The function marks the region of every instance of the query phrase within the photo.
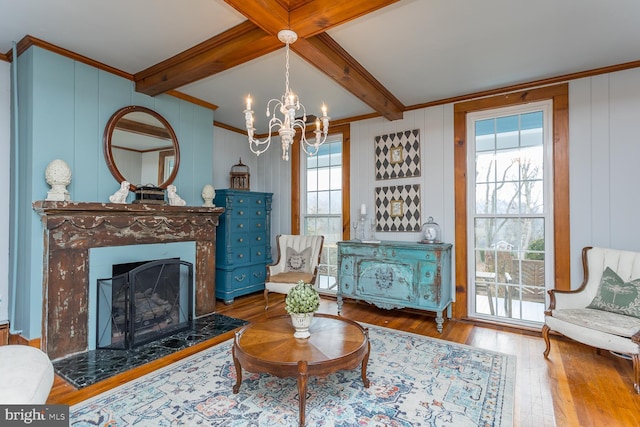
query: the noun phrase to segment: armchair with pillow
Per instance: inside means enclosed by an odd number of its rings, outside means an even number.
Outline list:
[[[306,283],[315,284],[316,277],[324,240],[324,236],[318,235],[305,236],[303,235],[278,235],[276,239],[276,243],[278,250],[278,257],[276,263],[267,266],[267,278],[265,284],[264,296],[265,302],[265,309],[268,309],[268,296],[269,292],[274,292],[284,294],[288,294],[289,290],[301,280]]]
[[[567,337],[593,347],[627,355],[632,359],[635,392],[640,393],[640,252],[626,251],[605,248],[587,247],[581,252],[584,271],[584,280],[580,288],[570,291],[550,290],[550,307],[545,313],[545,324],[541,330],[546,346],[544,357],[548,357],[550,350],[549,331],[556,331]]]

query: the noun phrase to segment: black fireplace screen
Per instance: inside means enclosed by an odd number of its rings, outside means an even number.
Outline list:
[[[177,259],[165,259],[141,263],[134,263],[135,267],[128,271],[109,278],[97,280],[98,296],[96,348],[108,349],[130,349],[190,327],[193,314],[193,264]]]

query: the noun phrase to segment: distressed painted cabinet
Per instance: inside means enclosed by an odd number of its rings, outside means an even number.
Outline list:
[[[270,236],[270,224],[272,193],[254,192],[226,189],[216,190],[215,203],[216,207],[224,207],[225,211],[220,217],[216,246],[216,298],[221,299],[227,304],[232,303],[235,297],[263,290],[266,277],[266,265],[272,263]]]
[[[355,241],[342,241],[337,243],[338,249],[338,314],[341,310],[343,298],[363,300],[385,309],[402,308],[408,307],[436,312],[437,330],[442,333],[443,311],[447,309],[447,317],[451,316],[452,293],[451,286],[451,244],[425,244],[406,242],[384,241],[377,243],[363,243]]]

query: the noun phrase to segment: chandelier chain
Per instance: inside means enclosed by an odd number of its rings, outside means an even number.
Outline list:
[[[286,52],[286,56],[285,54],[286,62],[285,83],[285,95],[289,95],[289,43],[286,43],[286,48],[285,46]]]

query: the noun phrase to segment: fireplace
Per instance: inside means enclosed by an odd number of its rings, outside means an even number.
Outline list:
[[[193,264],[174,258],[154,261],[119,264],[113,265],[113,277],[97,280],[97,348],[110,349],[130,349],[189,328],[193,317]]]
[[[41,348],[54,360],[89,350],[89,337],[96,328],[89,329],[89,288],[95,289],[95,282],[91,283],[89,279],[89,249],[162,243],[185,242],[195,242],[194,282],[195,318],[215,313],[215,258],[216,230],[223,208],[134,204],[89,203],[77,202],[37,201],[32,204],[34,209],[42,218],[44,239],[43,304]]]

